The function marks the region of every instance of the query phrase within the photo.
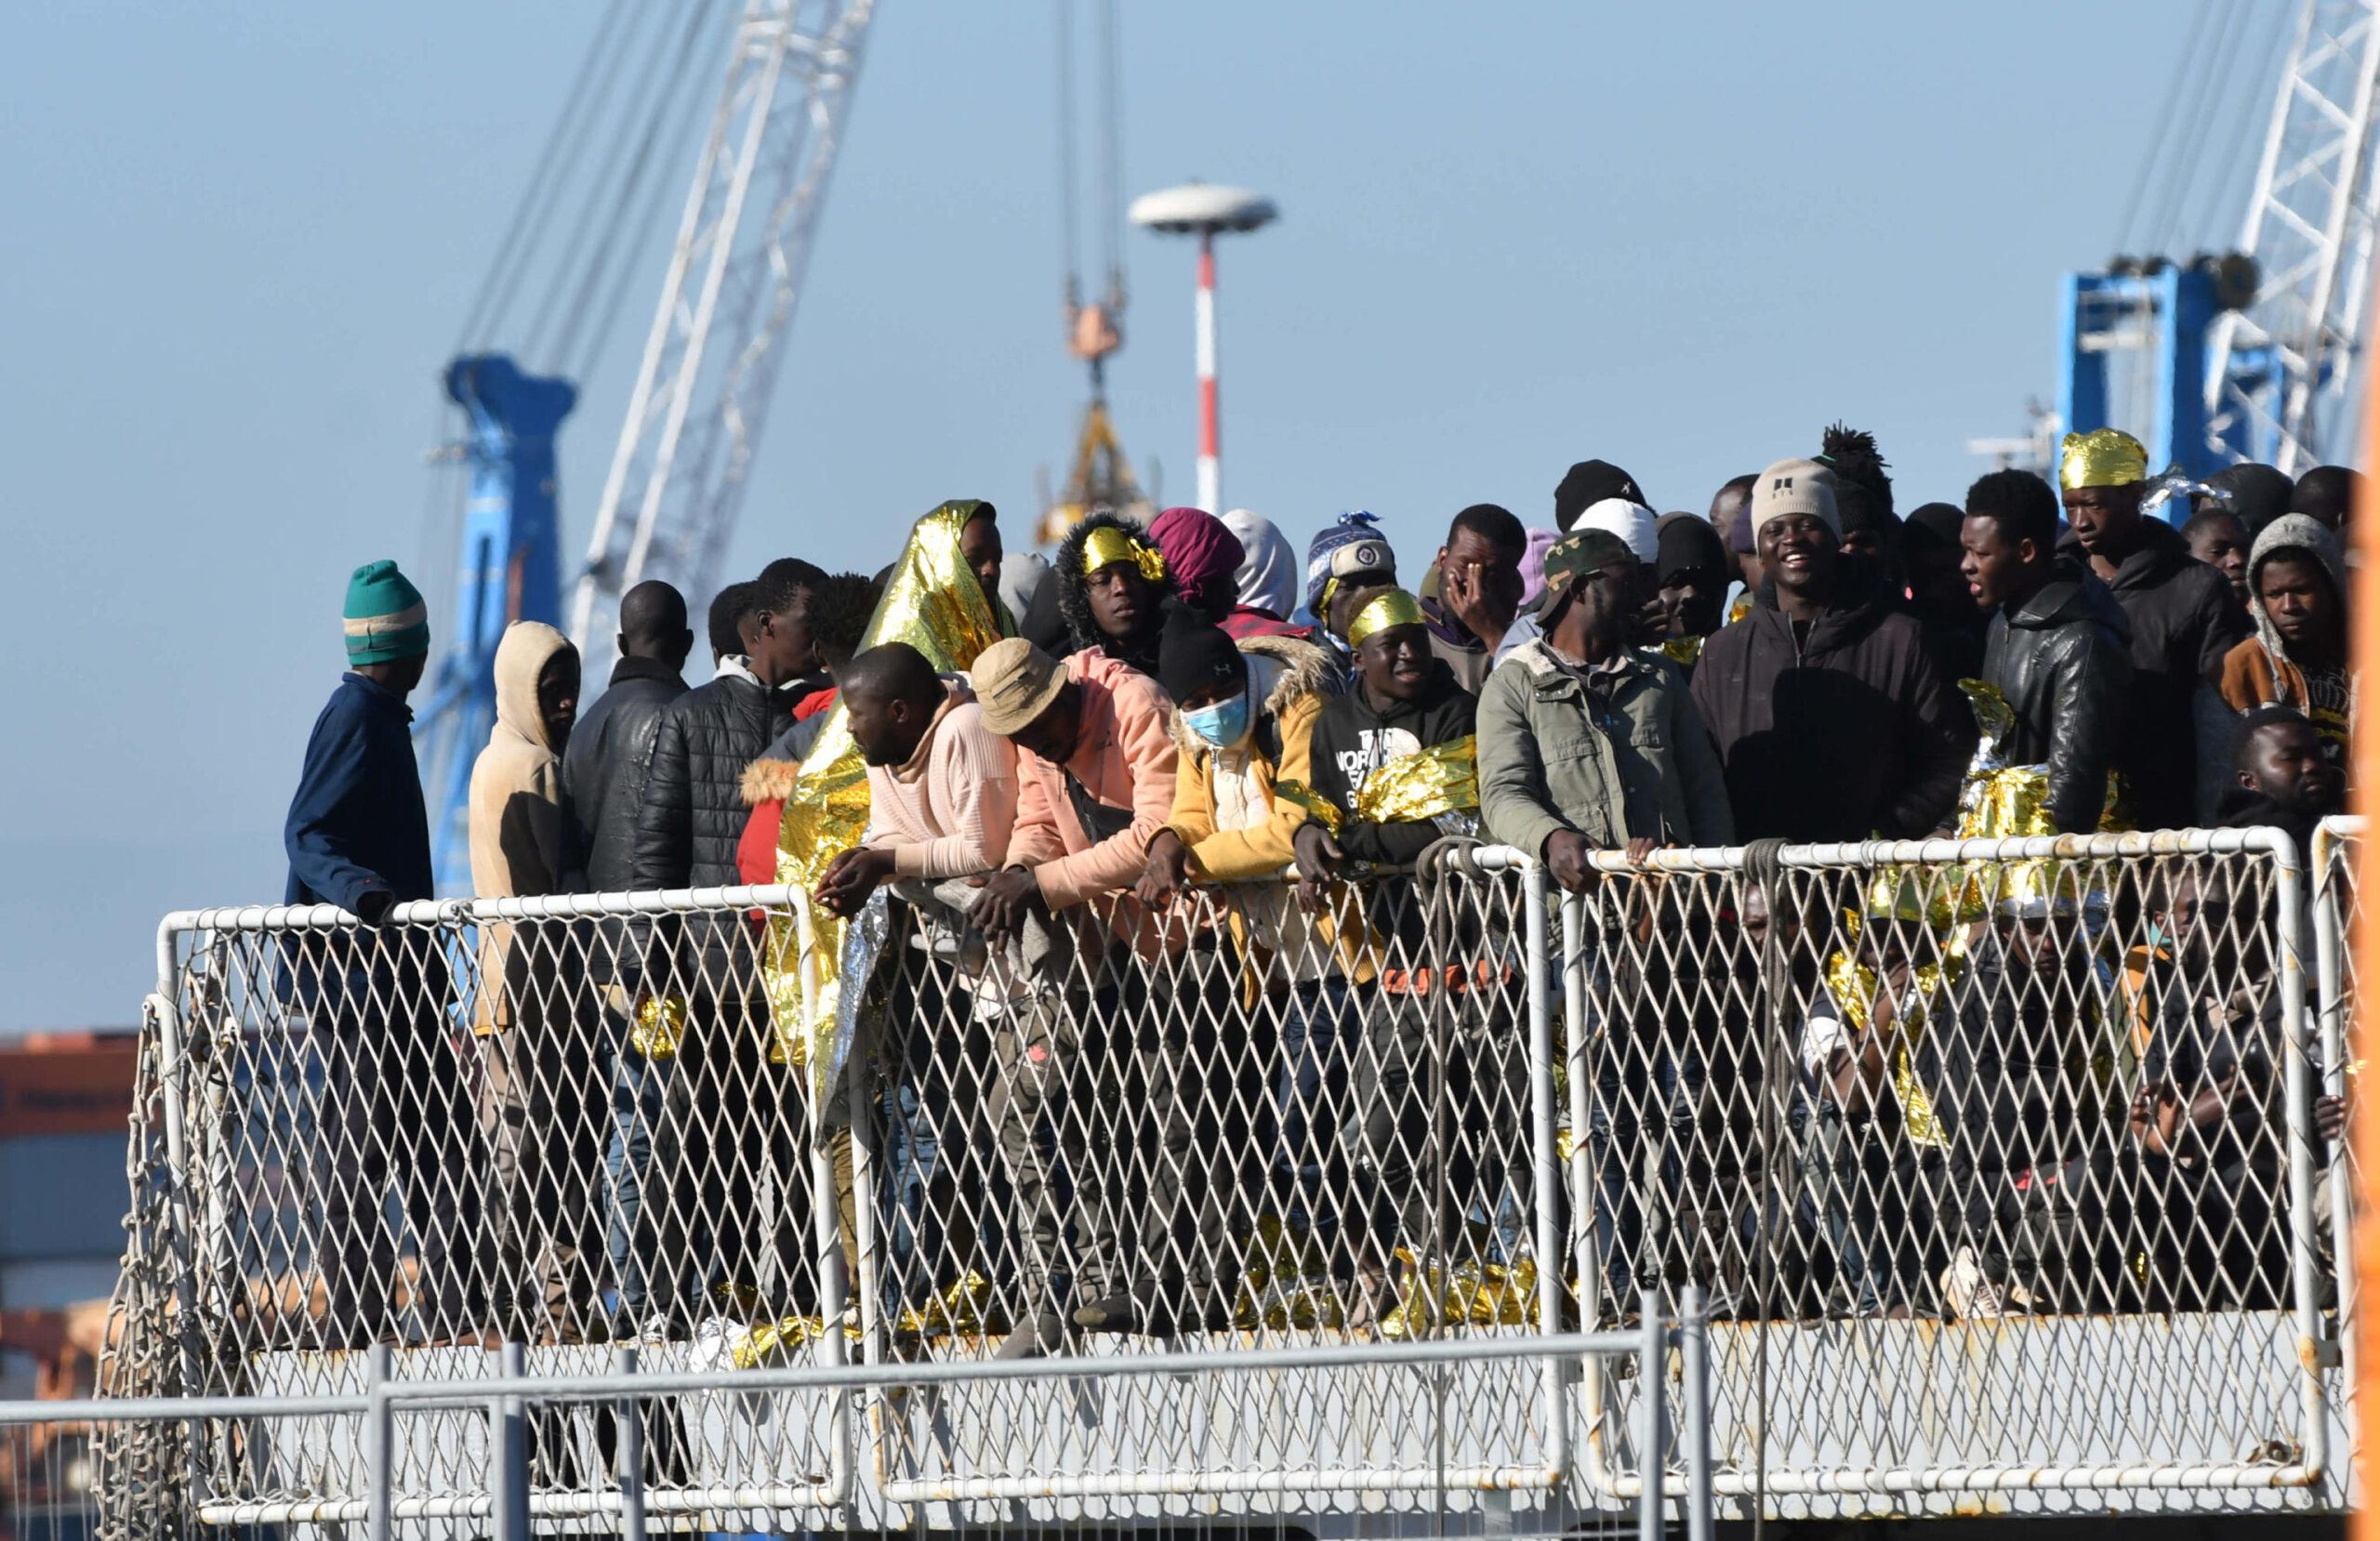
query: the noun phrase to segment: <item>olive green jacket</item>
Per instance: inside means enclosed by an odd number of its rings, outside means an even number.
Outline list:
[[[1547,836],[1562,828],[1577,832],[1594,849],[1617,849],[1633,837],[1648,836],[1667,845],[1722,846],[1735,838],[1722,766],[1682,672],[1669,660],[1632,650],[1606,707],[1600,705],[1540,638],[1525,644],[1496,668],[1482,688],[1477,713],[1478,772],[1484,823],[1491,838],[1540,858]]]

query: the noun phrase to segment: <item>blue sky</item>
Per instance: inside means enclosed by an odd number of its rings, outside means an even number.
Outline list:
[[[1833,417],[1873,428],[1898,471],[1901,505],[1957,495],[1979,469],[1964,441],[2020,429],[2027,397],[2049,395],[2057,274],[2104,260],[2178,62],[2183,7],[2163,4],[1298,5],[1127,6],[1125,180],[1133,191],[1195,176],[1269,192],[1284,218],[1223,253],[1226,494],[1302,536],[1342,507],[1371,507],[1415,563],[1461,505],[1494,500],[1541,524],[1564,467],[1592,454],[1625,464],[1661,507],[1700,507],[1726,476],[1810,449]],[[364,7],[245,3],[26,7],[0,55],[0,160],[11,210],[0,289],[9,365],[0,375],[12,576],[0,791],[0,1031],[132,1022],[152,974],[154,917],[171,906],[277,899],[280,819],[311,720],[339,668],[337,614],[347,571],[379,555],[418,564],[438,373],[594,22],[595,3]],[[1061,348],[1050,10],[884,0],[733,564],[746,571],[780,553],[870,570],[890,558],[889,531],[945,496],[989,496],[1019,529],[1068,452],[1082,379]],[[1110,381],[1125,444],[1183,502],[1195,480],[1188,248],[1134,233],[1127,348]],[[563,434],[562,499],[573,553],[599,491],[668,237],[654,230],[632,312]],[[2207,203],[2236,208],[2245,187],[2208,186]],[[2207,154],[2210,181],[2238,158],[2224,141]]]

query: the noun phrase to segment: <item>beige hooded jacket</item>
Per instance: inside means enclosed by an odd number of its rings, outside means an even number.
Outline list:
[[[493,662],[497,716],[487,744],[475,760],[469,789],[469,842],[473,891],[483,898],[566,892],[569,886],[569,825],[562,780],[561,746],[550,742],[537,696],[538,677],[551,658],[574,645],[558,630],[540,622],[517,622],[506,629]],[[513,926],[493,923],[483,928],[482,982],[474,1024],[480,1034],[499,1031],[533,1015],[534,981],[554,979],[567,934],[549,922],[538,930],[542,945],[514,949]]]

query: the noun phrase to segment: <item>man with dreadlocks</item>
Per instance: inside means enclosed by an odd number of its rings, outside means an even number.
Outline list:
[[[1059,607],[1076,650],[1099,652],[1154,678],[1165,600],[1174,592],[1161,551],[1139,524],[1104,510],[1091,514],[1070,531],[1059,548],[1054,564]]]
[[[1896,594],[1901,587],[1900,520],[1895,512],[1891,478],[1872,434],[1837,422],[1825,428],[1817,460],[1835,474],[1834,496],[1842,530],[1842,554],[1866,561]]]

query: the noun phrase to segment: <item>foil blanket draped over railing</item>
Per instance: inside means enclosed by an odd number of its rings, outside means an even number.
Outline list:
[[[1052,1356],[1539,1333],[1624,1323],[1643,1288],[1711,1293],[1721,1491],[1805,1494],[1815,1513],[1886,1513],[1957,1491],[2251,1492],[2330,1482],[2347,1185],[2334,1125],[2355,1068],[2344,1056],[2344,825],[2311,858],[2268,831],[1795,849],[1764,876],[1733,851],[1664,852],[1641,870],[1610,856],[1575,894],[1513,852],[1485,851],[1353,889],[1374,947],[1356,974],[1279,881],[1189,891],[1157,927],[1098,904],[1048,917],[1037,947],[991,950],[932,889],[883,892],[862,973],[840,978],[848,1063],[830,1081],[774,1052],[791,1000],[769,981],[808,905],[787,889],[413,906],[369,930],[330,912],[215,911],[169,922],[142,1055],[128,1253],[106,1375],[112,1392],[316,1392],[348,1385],[360,1346],[403,1342],[437,1376],[490,1373],[497,1337],[560,1368],[633,1338],[649,1368],[988,1359],[1011,1335],[1046,1331]],[[1310,1467],[1355,1492],[1410,1486],[1412,1431],[1485,1483],[1609,1497],[1638,1481],[1628,1421],[1676,1386],[1511,1362],[1449,1380],[1410,1370],[1288,1380],[1226,1412],[1180,1388],[1114,1396],[1089,1420],[1056,1388],[1001,1382],[826,1413],[787,1398],[765,1424],[690,1411],[668,1434],[679,1484],[828,1496],[849,1439],[886,1493],[1256,1492],[1294,1508],[1267,1472]],[[263,1446],[229,1423],[109,1443],[119,1535],[143,1534],[134,1495],[169,1491],[229,1501],[340,1497],[340,1453]],[[667,913],[745,938],[654,961],[651,921]],[[472,928],[499,916],[514,928],[506,978],[482,978]],[[510,1033],[470,1032],[484,990],[512,992]],[[674,1053],[657,1054],[631,1003],[663,997]],[[547,1486],[601,1483],[556,1458]],[[2038,902],[2053,859],[2058,889],[2088,903]]]

